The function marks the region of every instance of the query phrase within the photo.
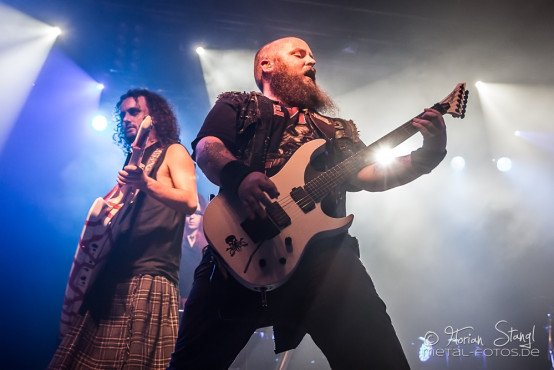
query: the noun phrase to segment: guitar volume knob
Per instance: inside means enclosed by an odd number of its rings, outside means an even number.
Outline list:
[[[292,239],[291,237],[286,237],[284,241],[285,241],[285,248],[288,253],[292,253],[293,250]]]

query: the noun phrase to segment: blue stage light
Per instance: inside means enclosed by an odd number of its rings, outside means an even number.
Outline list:
[[[102,115],[98,115],[94,117],[92,121],[92,127],[97,131],[103,131],[107,128],[108,124],[106,117]]]

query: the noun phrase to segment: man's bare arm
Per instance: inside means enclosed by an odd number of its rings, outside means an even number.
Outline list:
[[[156,179],[146,176],[143,171],[134,166],[127,166],[119,172],[118,182],[122,185],[128,184],[134,186],[150,195],[167,206],[186,214],[192,214],[196,210],[197,204],[197,193],[194,163],[186,149],[181,145],[171,145],[168,149],[161,167],[158,171]]]
[[[423,136],[423,147],[418,151],[419,153],[396,158],[393,163],[387,166],[383,166],[378,164],[373,164],[362,169],[351,182],[354,185],[361,189],[374,192],[387,190],[410,182],[428,172],[441,161],[446,153],[446,127],[442,115],[434,109],[426,109],[422,117],[413,119],[413,124],[420,131]]]

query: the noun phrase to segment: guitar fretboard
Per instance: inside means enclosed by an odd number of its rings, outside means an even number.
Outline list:
[[[375,142],[362,149],[352,156],[343,161],[309,181],[305,185],[305,190],[316,203],[320,202],[333,188],[345,182],[364,167],[375,162],[375,151],[382,147],[386,146],[390,148],[394,148],[418,132],[417,128],[413,126],[411,119],[384,136]],[[444,115],[449,107],[438,103],[432,107]],[[421,117],[423,113],[415,117]]]

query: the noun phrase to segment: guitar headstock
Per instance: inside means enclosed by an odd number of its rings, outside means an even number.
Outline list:
[[[456,118],[461,118],[462,120],[465,116],[469,91],[466,88],[466,83],[459,83],[451,93],[444,99],[438,103],[431,107],[444,115],[449,114]]]
[[[145,145],[148,138],[148,136],[152,127],[152,120],[150,116],[149,115],[145,117],[141,123],[134,141],[132,145],[132,148],[144,148]]]

